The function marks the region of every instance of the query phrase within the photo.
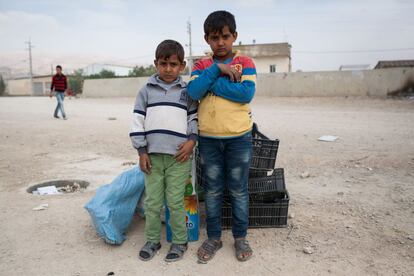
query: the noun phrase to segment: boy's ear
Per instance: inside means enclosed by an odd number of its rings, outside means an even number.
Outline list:
[[[236,31],[233,33],[234,41],[236,41],[237,40],[238,34]]]
[[[183,71],[185,69],[186,65],[186,61],[183,61],[180,66],[180,71]],[[193,68],[190,68],[190,72],[191,70]]]
[[[157,60],[155,58],[154,63],[155,67],[157,67]]]
[[[205,41],[208,43],[208,35],[206,33],[204,36]]]

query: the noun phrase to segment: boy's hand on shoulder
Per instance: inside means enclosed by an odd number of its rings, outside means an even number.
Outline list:
[[[140,168],[143,172],[147,174],[151,174],[151,167],[152,167],[150,159],[148,154],[147,153],[143,153],[139,155],[139,164]]]
[[[186,161],[189,160],[191,154],[192,154],[194,146],[195,146],[195,141],[191,140],[189,140],[179,145],[178,150],[178,151],[175,156],[176,161],[181,163]]]
[[[228,76],[231,82],[240,82],[241,80],[241,73],[236,70],[228,65],[221,63],[217,63],[217,65],[219,68],[222,74]]]

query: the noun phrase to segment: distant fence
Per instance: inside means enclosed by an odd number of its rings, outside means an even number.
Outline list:
[[[409,84],[414,83],[414,68],[394,68],[390,69],[384,69],[353,71],[302,72],[291,73],[261,74],[258,75],[258,80],[256,96],[281,97],[310,97],[361,96],[384,97],[391,93],[401,90]],[[86,97],[135,97],[138,91],[147,81],[148,77],[141,77],[139,78],[92,79],[84,80],[83,95]],[[188,76],[183,79],[188,80]]]

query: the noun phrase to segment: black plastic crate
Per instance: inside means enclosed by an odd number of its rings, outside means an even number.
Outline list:
[[[288,192],[286,191],[283,198],[279,199],[272,203],[259,203],[249,202],[249,228],[279,228],[287,226],[288,210],[290,197]],[[222,229],[228,229],[232,227],[232,209],[230,204],[226,202],[223,202],[221,223]]]
[[[249,178],[251,178],[264,177],[272,174],[273,170],[261,170],[249,169]]]
[[[270,170],[274,169],[279,145],[279,139],[271,140],[269,139],[258,131],[255,132],[253,132],[252,147],[252,158],[251,162],[250,169],[259,170]]]
[[[272,175],[268,176],[252,178],[249,179],[249,183],[248,187],[249,191],[250,194],[255,193],[276,192],[282,192],[286,190],[286,186],[284,176],[284,169],[282,168],[277,168],[273,171]]]
[[[271,176],[267,176],[256,178],[249,178],[248,184],[249,196],[250,201],[258,202],[263,203],[269,203],[273,202],[278,199],[283,199],[286,191],[286,187],[284,177],[284,168],[276,168]],[[227,189],[224,192],[224,201],[230,202],[229,195]]]

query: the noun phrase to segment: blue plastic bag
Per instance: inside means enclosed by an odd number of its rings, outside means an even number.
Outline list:
[[[132,219],[137,206],[137,204],[144,190],[144,175],[136,165],[134,168],[124,172],[113,180],[111,184],[105,185],[101,187],[96,191],[96,195],[85,205],[85,209],[89,212],[96,230],[98,233],[107,243],[119,245],[126,239],[125,233]]]

